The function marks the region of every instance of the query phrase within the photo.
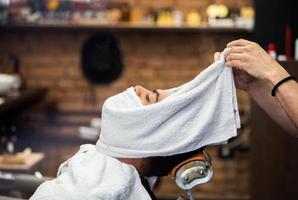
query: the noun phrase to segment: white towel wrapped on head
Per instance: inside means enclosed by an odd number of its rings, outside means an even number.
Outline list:
[[[109,98],[104,104],[102,111],[102,124],[100,137],[96,145],[99,151],[105,154],[113,157],[128,158],[139,158],[161,156],[168,156],[193,151],[207,145],[219,143],[226,141],[237,134],[237,128],[240,128],[240,122],[237,103],[235,86],[232,69],[225,66],[224,55],[228,50],[225,50],[221,55],[219,60],[211,65],[191,81],[177,88],[169,89],[172,93],[171,95],[160,102],[154,104],[143,106],[133,87],[129,88],[125,91]]]

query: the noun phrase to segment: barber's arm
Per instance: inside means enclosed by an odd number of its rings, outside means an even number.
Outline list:
[[[247,91],[252,98],[263,108],[268,115],[284,129],[290,133],[298,136],[298,83],[294,80],[288,80],[279,86],[276,91],[276,97],[272,97],[271,94],[272,88],[281,80],[289,76],[288,72],[274,60],[256,43],[241,39],[241,40],[232,41],[226,46],[232,49],[226,57],[226,65],[233,68],[236,84],[238,88]]]
[[[271,96],[271,87],[267,85],[263,82],[259,80],[256,80],[250,85],[247,91],[248,93],[263,110],[281,127],[286,131],[297,137],[298,137],[298,130],[295,126],[295,125],[291,119],[288,115],[286,110],[284,110],[284,108],[279,100]],[[288,105],[288,107],[295,107],[295,105]],[[290,102],[293,103],[295,102]]]

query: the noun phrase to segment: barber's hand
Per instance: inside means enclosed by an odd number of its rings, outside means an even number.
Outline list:
[[[214,62],[218,61],[220,57],[220,52],[215,52],[214,55]]]
[[[250,75],[246,72],[242,70],[235,68],[233,68],[233,71],[236,87],[239,89],[246,91],[248,90],[249,86],[255,79],[255,78]],[[214,55],[214,61],[218,61],[220,56],[220,52],[216,52]]]
[[[228,48],[231,48],[230,52],[226,56],[226,66],[233,67],[234,71],[236,84],[240,89],[247,90],[249,86],[253,81],[255,77],[255,79],[263,80],[270,83],[271,85],[275,85],[278,81],[284,78],[288,75],[287,71],[282,67],[269,55],[257,44],[253,42],[241,39],[240,40],[236,40],[229,43],[227,45]]]

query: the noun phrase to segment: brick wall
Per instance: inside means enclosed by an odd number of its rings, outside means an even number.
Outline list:
[[[92,32],[60,31],[27,31],[21,32],[17,31],[2,33],[0,37],[0,56],[1,60],[0,67],[1,71],[6,71],[12,68],[12,62],[7,59],[7,53],[17,53],[21,59],[21,72],[25,79],[28,87],[45,87],[49,88],[48,99],[53,99],[57,101],[58,109],[62,111],[89,111],[100,110],[100,108],[106,98],[132,85],[140,84],[151,89],[173,87],[190,80],[213,61],[213,52],[222,50],[227,42],[240,36],[236,34],[226,33],[178,33],[164,32],[160,33],[154,32],[116,32],[115,34],[120,42],[120,47],[122,51],[124,64],[124,71],[120,78],[111,84],[92,86],[86,81],[81,72],[80,65],[80,53],[83,43]]]

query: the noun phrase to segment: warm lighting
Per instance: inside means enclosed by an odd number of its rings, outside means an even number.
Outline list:
[[[220,17],[218,18],[223,18],[227,17],[229,11],[227,7],[228,6],[226,6],[222,4],[217,5],[213,4],[209,6],[208,5],[207,12],[208,17],[213,18]]]

